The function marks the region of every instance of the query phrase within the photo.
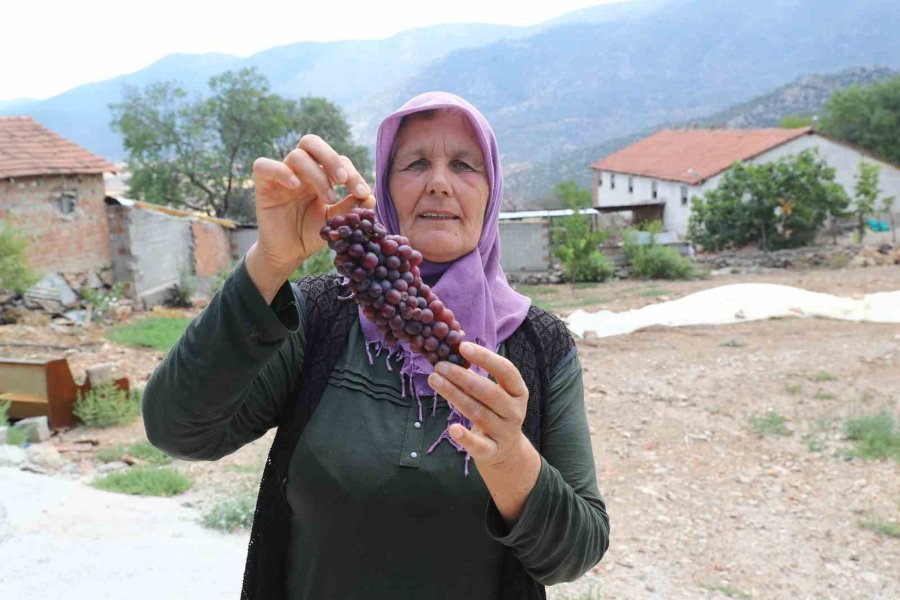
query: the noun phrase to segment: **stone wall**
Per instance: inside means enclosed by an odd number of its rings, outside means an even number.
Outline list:
[[[29,241],[28,264],[41,276],[50,272],[71,273],[99,273],[111,266],[112,260],[102,174],[27,177],[0,180],[0,218],[10,217],[15,226],[19,228]]]

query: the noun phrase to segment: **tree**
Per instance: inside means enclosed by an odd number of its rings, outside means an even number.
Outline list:
[[[555,242],[553,250],[555,256],[562,262],[566,276],[571,282],[602,281],[612,277],[613,269],[598,248],[608,236],[606,232],[593,230],[590,217],[580,214],[580,209],[591,207],[591,191],[578,186],[575,181],[564,181],[554,187],[554,194],[562,200],[566,206],[574,211],[574,215],[564,217],[562,230]]]
[[[862,147],[890,161],[900,164],[900,76],[895,76],[867,87],[855,85],[835,94],[826,105],[826,111],[821,122],[820,131],[827,134]]]
[[[243,69],[237,72],[229,71],[213,77],[208,81],[209,93],[205,98],[189,98],[185,91],[172,82],[153,84],[142,90],[127,87],[122,103],[111,105],[113,114],[112,127],[123,134],[131,177],[129,194],[153,203],[178,205],[220,216],[232,216],[249,221],[254,220],[252,178],[252,164],[258,156],[284,157],[306,132],[315,132],[352,159],[364,175],[371,168],[365,148],[353,144],[349,129],[339,108],[322,98],[303,98],[298,101],[288,100],[270,92],[268,80],[254,69]]]
[[[723,177],[718,187],[707,192],[703,199],[694,198],[689,226],[691,238],[705,248],[715,250],[731,247],[742,247],[755,242],[764,250],[803,246],[813,242],[816,234],[826,219],[845,215],[849,201],[842,187],[834,181],[834,169],[828,167],[815,150],[809,149],[797,155],[784,157],[778,161],[756,165],[736,163]]]
[[[864,238],[865,234],[866,218],[881,210],[890,212],[893,205],[893,197],[885,197],[881,199],[882,203],[879,208],[878,204],[879,196],[881,192],[879,188],[879,177],[880,165],[860,161],[859,166],[859,172],[856,176],[855,195],[853,212],[858,218],[858,233],[860,243]]]
[[[779,124],[780,128],[790,129],[797,128],[808,127],[812,125],[812,117],[807,117],[795,115],[786,115],[781,120]]]

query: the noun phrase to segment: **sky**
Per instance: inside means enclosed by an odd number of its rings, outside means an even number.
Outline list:
[[[16,98],[47,98],[78,85],[137,71],[169,54],[219,52],[242,56],[279,45],[303,41],[331,41],[345,39],[382,39],[407,29],[443,23],[474,22],[530,26],[580,8],[623,0],[556,0],[549,2],[518,0],[469,0],[435,1],[347,0],[317,2],[262,0],[241,3],[201,0],[160,0],[137,2],[126,0],[92,0],[36,2],[13,0],[4,6],[0,39],[0,101]]]

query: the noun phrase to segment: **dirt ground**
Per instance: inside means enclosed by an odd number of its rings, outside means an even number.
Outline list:
[[[851,456],[842,429],[846,419],[887,410],[900,417],[900,325],[797,319],[785,319],[732,325],[646,330],[578,345],[585,372],[585,393],[601,490],[607,502],[612,525],[611,548],[601,563],[580,581],[550,589],[550,598],[900,598],[900,539],[878,534],[860,525],[866,521],[900,523],[900,464],[889,460],[864,460]],[[900,266],[816,271],[773,271],[751,275],[730,275],[694,282],[619,282],[597,286],[529,289],[543,304],[564,313],[575,308],[625,310],[724,284],[750,282],[778,283],[845,296],[900,289]],[[0,355],[37,356],[67,354],[77,376],[90,364],[114,362],[137,383],[146,379],[162,356],[159,352],[121,347],[104,340],[102,328],[63,335],[37,323],[0,327]],[[196,478],[195,489],[180,500],[200,507],[237,490],[254,490],[271,434],[217,463],[175,463]],[[142,438],[140,421],[130,426],[105,430],[75,429],[54,438],[53,443],[88,437],[105,444]],[[757,435],[751,420],[774,413],[785,418],[788,435]],[[64,477],[88,479],[97,465],[92,452],[64,455],[75,464]]]

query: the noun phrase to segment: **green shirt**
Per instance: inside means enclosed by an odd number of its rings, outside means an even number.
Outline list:
[[[292,514],[287,583],[290,600],[329,598],[488,598],[498,596],[502,551],[508,546],[537,581],[548,585],[577,578],[598,561],[608,545],[608,519],[598,490],[583,397],[581,368],[576,356],[552,377],[549,410],[543,421],[541,472],[517,523],[507,530],[473,462],[467,478],[463,472],[465,457],[445,440],[427,453],[446,425],[449,408],[446,402],[423,396],[421,415],[417,400],[401,393],[398,364],[383,353],[370,364],[358,324],[350,331],[346,352],[333,370],[321,401],[298,442],[289,465],[286,493]],[[177,458],[215,461],[277,426],[281,403],[294,396],[306,350],[303,316],[290,285],[284,285],[269,306],[257,291],[242,262],[150,378],[143,397],[144,424],[151,442]]]

